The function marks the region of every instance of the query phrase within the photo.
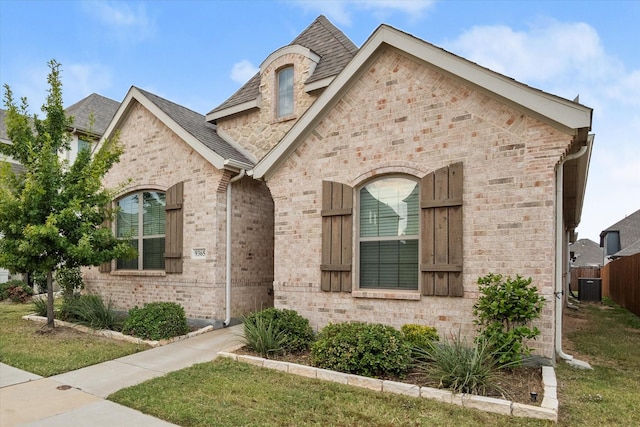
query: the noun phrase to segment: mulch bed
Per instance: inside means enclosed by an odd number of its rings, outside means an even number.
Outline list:
[[[541,367],[522,367],[520,368],[499,371],[497,384],[505,393],[505,395],[494,393],[488,396],[525,404],[539,406],[542,400],[544,387],[542,382]],[[398,381],[426,387],[439,388],[439,380],[429,377],[422,372],[416,369],[411,369],[404,378],[390,377],[384,379]],[[309,352],[294,354],[275,355],[270,357],[270,359],[303,365],[312,366]],[[246,347],[240,349],[234,352],[238,354],[260,356]],[[537,393],[537,400],[533,402],[531,396],[531,392]]]

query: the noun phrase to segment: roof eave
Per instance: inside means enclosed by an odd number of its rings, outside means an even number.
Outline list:
[[[260,101],[259,97],[249,101],[227,108],[215,111],[209,112],[205,117],[206,122],[214,122],[218,119],[249,111],[260,107]]]

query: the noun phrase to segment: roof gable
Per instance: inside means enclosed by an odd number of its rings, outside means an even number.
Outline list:
[[[306,48],[316,54],[320,58],[313,72],[305,83],[310,88],[314,90],[324,87],[345,67],[359,50],[352,41],[325,17],[321,15],[315,20],[286,47],[299,45]],[[225,112],[224,116],[258,107],[258,101],[260,93],[261,73],[259,72],[229,98],[217,107],[207,113],[207,120],[214,120],[220,116],[220,112]]]
[[[254,164],[235,147],[228,143],[217,134],[216,126],[205,121],[205,116],[139,88],[132,86],[108,127],[101,142],[112,135],[114,131],[124,123],[130,111],[136,102],[142,105],[190,146],[218,169],[231,168],[229,169],[249,168]]]
[[[386,25],[381,25],[369,38],[355,56],[285,136],[264,158],[260,160],[252,172],[255,178],[268,178],[285,158],[325,115],[348,89],[379,50],[389,47],[395,48],[437,68],[439,71],[463,80],[486,92],[499,97],[520,110],[525,110],[533,116],[568,134],[586,138],[587,131],[591,128],[592,110],[575,102],[558,97],[530,87],[444,50],[408,34]]]
[[[87,133],[88,132],[100,136],[104,133],[109,123],[118,109],[120,103],[109,98],[94,93],[77,102],[65,110],[66,114],[74,117],[74,128],[79,131]],[[93,123],[90,122],[91,115],[93,115]]]

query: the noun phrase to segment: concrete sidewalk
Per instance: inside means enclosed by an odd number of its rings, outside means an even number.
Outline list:
[[[102,427],[123,426],[164,427],[174,425],[106,400],[107,396],[116,391],[194,364],[210,361],[217,357],[217,353],[241,343],[242,325],[216,330],[201,335],[138,353],[48,378],[44,378],[0,363],[0,427],[23,426],[51,427],[56,426],[87,426]]]

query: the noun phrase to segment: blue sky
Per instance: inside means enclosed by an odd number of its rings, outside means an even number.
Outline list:
[[[16,97],[27,96],[32,112],[38,113],[46,95],[47,60],[54,59],[61,63],[66,107],[94,92],[121,101],[132,84],[204,114],[222,102],[246,81],[270,53],[287,44],[322,13],[359,46],[383,22],[531,86],[572,100],[580,94],[580,102],[594,109],[593,131],[596,137],[579,237],[598,241],[599,232],[640,208],[640,1],[511,1],[491,2],[469,1],[212,1],[27,1],[0,0],[0,83],[10,85]]]

